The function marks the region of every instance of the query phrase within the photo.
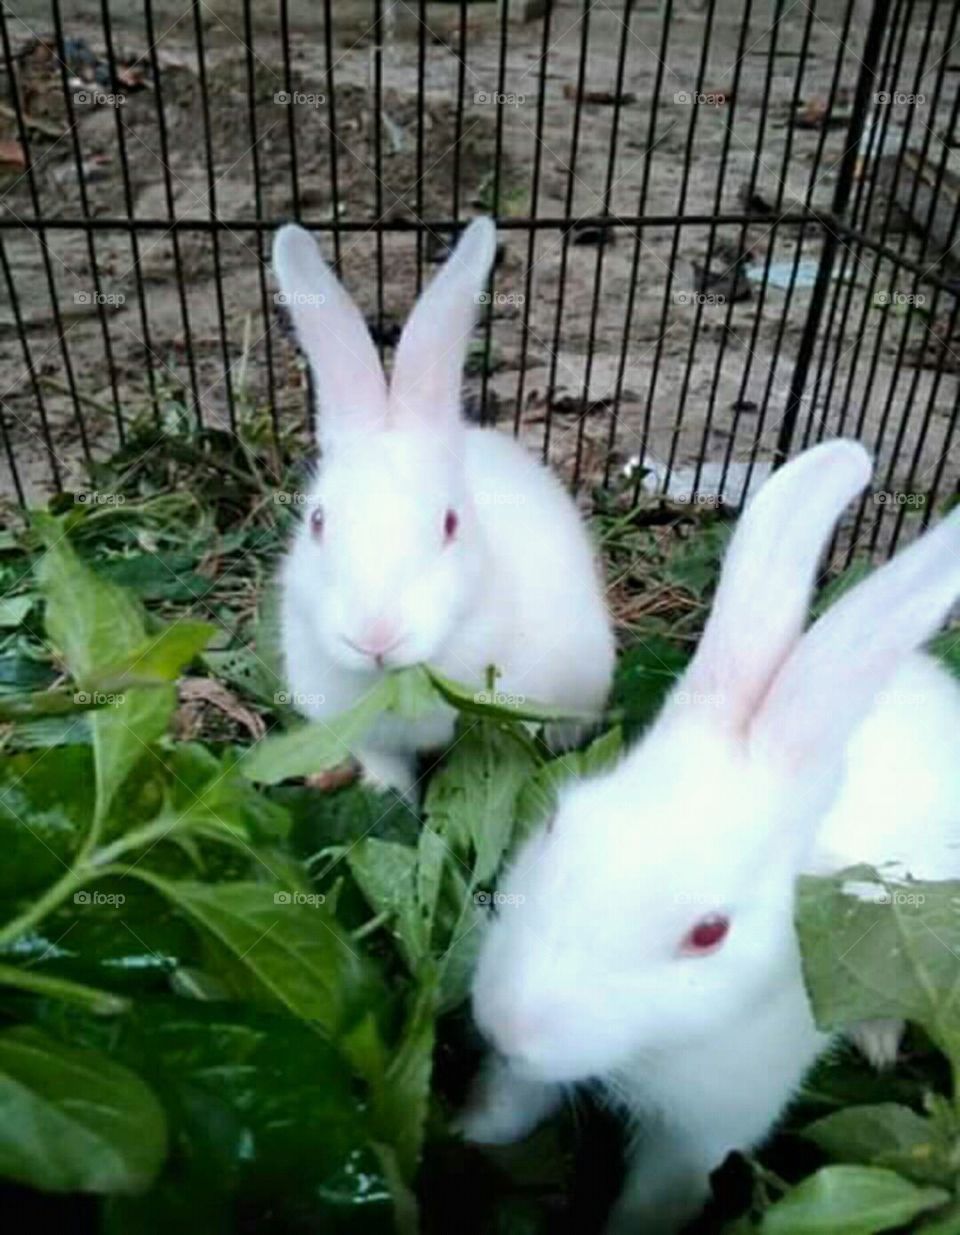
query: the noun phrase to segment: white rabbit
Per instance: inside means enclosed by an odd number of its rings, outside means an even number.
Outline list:
[[[305,499],[305,512],[282,569],[282,641],[286,675],[294,704],[307,717],[324,721],[351,707],[388,670],[425,661],[455,679],[483,689],[489,665],[498,670],[497,689],[572,712],[596,714],[604,705],[613,669],[614,639],[594,552],[575,505],[557,479],[507,434],[464,424],[460,396],[463,361],[496,248],[496,229],[489,219],[477,219],[466,229],[454,252],[416,304],[401,334],[389,388],[363,316],[324,262],[310,233],[292,224],[279,229],[274,242],[273,267],[315,380],[322,463]],[[413,790],[416,751],[445,744],[453,733],[454,712],[443,707],[415,722],[384,716],[356,745],[355,753],[368,780],[409,794]]]
[[[889,864],[920,879],[960,877],[960,688],[941,666],[915,650],[936,631],[960,591],[960,510],[838,600],[805,634],[803,630],[819,555],[841,510],[869,480],[870,458],[852,441],[816,446],[776,473],[748,506],[729,547],[712,611],[697,653],[648,732],[611,772],[562,788],[553,821],[524,841],[500,888],[507,898],[483,941],[473,988],[474,1018],[497,1052],[484,1068],[460,1127],[471,1140],[498,1142],[521,1137],[557,1103],[569,1083],[596,1080],[632,1120],[631,1163],[609,1230],[637,1235],[677,1231],[708,1196],[708,1176],[733,1149],[748,1150],[766,1137],[813,1062],[833,1040],[816,1029],[804,989],[792,917],[794,880],[799,872],[827,873],[858,863]],[[876,1056],[895,1054],[900,1025],[882,1020],[857,1027]]]

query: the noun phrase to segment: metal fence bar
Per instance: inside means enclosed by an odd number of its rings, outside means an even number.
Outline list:
[[[784,462],[789,455],[806,386],[808,372],[819,330],[833,269],[834,261],[841,237],[835,230],[827,229],[821,258],[795,366],[774,456],[775,465]],[[858,147],[863,131],[869,92],[877,76],[877,68],[889,11],[889,0],[875,0],[871,17],[846,140],[846,146],[832,202],[832,214],[842,218],[847,208],[854,177]]]

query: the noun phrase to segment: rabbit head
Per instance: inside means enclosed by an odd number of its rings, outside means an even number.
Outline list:
[[[471,604],[484,565],[465,464],[465,431],[460,408],[461,373],[480,297],[495,255],[495,228],[488,219],[477,219],[466,230],[449,259],[416,304],[401,333],[389,388],[362,314],[322,258],[313,237],[296,225],[283,226],[275,237],[272,265],[313,377],[317,403],[316,431],[323,458],[304,502],[304,517],[285,568],[285,588],[310,615],[317,637],[334,662],[355,669],[411,664],[432,658]]]
[[[472,993],[478,1026],[517,1072],[538,1080],[571,1082],[611,1074],[633,1060],[657,1058],[688,1043],[694,1067],[696,1044],[733,1032],[745,1016],[760,1016],[772,997],[802,1000],[792,919],[793,885],[841,783],[847,742],[905,659],[938,628],[960,590],[960,511],[848,592],[803,634],[819,556],[843,507],[865,486],[871,470],[867,453],[851,441],[818,445],[775,473],[744,512],[726,555],[711,615],[697,652],[648,732],[617,766],[601,776],[562,786],[553,820],[523,843],[499,888],[500,906],[483,941]]]

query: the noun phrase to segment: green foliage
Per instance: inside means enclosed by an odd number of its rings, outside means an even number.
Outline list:
[[[514,1150],[470,1154],[445,1131],[470,1066],[464,1002],[491,895],[513,845],[549,818],[565,780],[604,772],[652,718],[690,656],[689,626],[702,618],[728,528],[714,520],[670,553],[646,540],[666,588],[681,599],[677,626],[641,631],[619,660],[609,725],[566,754],[551,753],[542,737],[549,723],[583,721],[495,691],[473,691],[423,666],[387,677],[355,708],[327,726],[294,722],[277,677],[271,615],[250,605],[264,581],[230,573],[258,545],[229,518],[150,491],[151,474],[135,471],[142,492],[125,513],[74,509],[37,518],[24,539],[0,544],[0,735],[0,1176],[41,1192],[93,1193],[102,1232],[327,1230],[359,1233],[454,1229],[468,1212],[480,1231],[550,1235],[578,1182],[568,1144],[575,1123],[558,1120]],[[753,1163],[753,1204],[725,1228],[732,1235],[845,1235],[910,1228],[937,1235],[960,1230],[960,1014],[960,886],[893,882],[870,868],[800,880],[795,914],[809,993],[820,1026],[838,1030],[866,1017],[901,1017],[911,1022],[911,1057],[894,1073],[876,1076],[850,1051],[837,1050],[819,1064],[790,1118],[786,1169],[778,1142]],[[456,741],[428,777],[422,808],[356,784],[323,793],[293,780],[340,766],[360,733],[383,710],[413,718],[439,706],[457,714]],[[235,714],[264,718],[272,732],[252,743],[249,731],[181,734],[175,682],[185,674],[213,674]],[[255,474],[233,456],[231,504],[265,500]],[[633,516],[608,524],[619,555]],[[278,543],[273,515],[257,524],[256,536]],[[206,569],[211,537],[224,570]],[[937,645],[947,661],[956,656],[955,637]],[[834,584],[834,596],[860,576],[855,571]]]

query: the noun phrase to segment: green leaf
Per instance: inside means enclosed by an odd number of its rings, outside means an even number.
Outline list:
[[[115,1235],[165,1235],[172,1229],[214,1235],[234,1235],[240,1229],[269,1233],[313,1231],[350,1235],[388,1235],[392,1231],[390,1197],[376,1157],[368,1145],[371,1134],[368,1099],[341,1054],[305,1023],[278,1009],[265,1010],[238,1003],[205,1002],[162,995],[136,1002],[129,1015],[113,1021],[69,1015],[59,1006],[44,1007],[45,1028],[75,1044],[108,1050],[114,1059],[143,1072],[166,1109],[171,1138],[178,1147],[155,1186],[140,1198],[112,1198],[106,1205],[109,1217],[104,1229]]]
[[[373,1091],[373,1113],[374,1135],[393,1145],[403,1177],[408,1182],[412,1180],[421,1156],[429,1102],[438,996],[437,974],[424,975],[418,986],[399,1046],[392,1054],[381,1083]]]
[[[240,765],[243,774],[253,781],[274,784],[286,779],[318,773],[336,766],[349,759],[353,747],[394,696],[394,689],[389,677],[380,679],[354,707],[327,722],[308,723],[284,733],[268,736],[251,749]]]
[[[84,564],[68,544],[61,521],[42,514],[35,517],[46,548],[36,572],[46,601],[45,624],[48,638],[61,651],[82,695],[96,694],[98,676],[133,655],[143,660],[155,655],[154,664],[173,674],[178,656],[193,657],[201,629],[200,623],[185,627],[186,643],[171,636],[155,638],[161,648],[156,654],[148,652],[144,616],[137,602],[125,590],[99,577]],[[106,697],[106,705],[89,714],[95,754],[97,795],[96,820],[103,820],[120,785],[151,744],[165,733],[177,699],[173,685],[159,688],[122,690]]]
[[[368,837],[351,847],[347,854],[347,862],[353,876],[375,914],[386,912],[392,917],[400,950],[411,972],[415,972],[429,950],[429,933],[424,919],[419,912],[417,901],[417,851],[405,844]]]
[[[957,1169],[950,1159],[951,1146],[934,1122],[897,1103],[882,1103],[870,1106],[851,1107],[832,1113],[803,1128],[802,1135],[816,1144],[832,1159],[839,1162],[885,1167],[923,1183],[952,1184]]]
[[[93,678],[99,670],[140,645],[146,637],[141,607],[124,589],[97,576],[81,561],[68,542],[61,521],[50,516],[36,513],[34,520],[43,538],[45,549],[37,568],[37,574],[46,602],[45,627],[51,642],[61,651],[74,678],[81,683]]]
[[[166,1154],[166,1120],[156,1097],[137,1075],[98,1052],[67,1047],[32,1028],[18,1027],[0,1032],[0,1174],[45,1191],[112,1193],[130,1193],[146,1189],[159,1170]]]
[[[265,989],[297,1016],[314,1023],[323,1032],[332,1037],[343,1031],[361,1008],[373,1002],[374,974],[368,961],[349,943],[339,924],[315,897],[311,902],[278,884],[244,882],[213,884],[165,879],[136,867],[131,872],[156,887],[196,923],[208,931],[242,963]]]
[[[616,670],[610,706],[622,714],[625,736],[629,740],[643,730],[656,716],[668,692],[677,680],[688,662],[688,654],[660,635],[650,635],[621,654]]]
[[[823,1168],[802,1182],[767,1211],[760,1226],[761,1235],[869,1235],[902,1225],[949,1200],[949,1194],[941,1189],[917,1186],[891,1171],[878,1168],[840,1165]]]
[[[536,762],[526,745],[510,730],[490,721],[474,723],[457,741],[444,765],[430,782],[424,807],[430,825],[464,860],[471,849],[474,854],[472,884],[484,883],[493,877],[510,842],[514,828],[516,799],[521,787],[536,767]]]
[[[0,597],[0,628],[7,629],[17,628],[33,606],[35,597],[31,594]]]
[[[218,629],[210,623],[180,620],[143,639],[140,644],[109,665],[100,675],[110,684],[120,686],[127,677],[136,682],[143,680],[174,681],[185,667],[201,652]]]
[[[463,714],[476,716],[492,721],[527,721],[547,723],[579,720],[588,722],[597,719],[591,715],[560,710],[529,701],[525,697],[500,691],[496,688],[478,690],[449,678],[428,666],[419,670],[426,674],[437,693],[449,704]]]
[[[89,747],[63,746],[49,751],[39,760],[34,752],[0,758],[0,845],[4,859],[0,866],[0,901],[32,896],[64,874],[80,847],[94,809],[93,763]]]
[[[521,788],[517,801],[516,812],[518,831],[525,835],[551,817],[556,809],[558,791],[563,784],[572,779],[580,779],[601,773],[612,768],[622,754],[623,740],[621,728],[615,727],[596,739],[585,750],[568,752],[550,761],[532,773]]]
[[[856,867],[830,877],[806,876],[799,879],[796,912],[806,982],[819,1026],[839,1030],[865,1018],[905,1018],[920,1024],[957,1067],[960,1057],[960,882],[887,882],[870,867]]]

